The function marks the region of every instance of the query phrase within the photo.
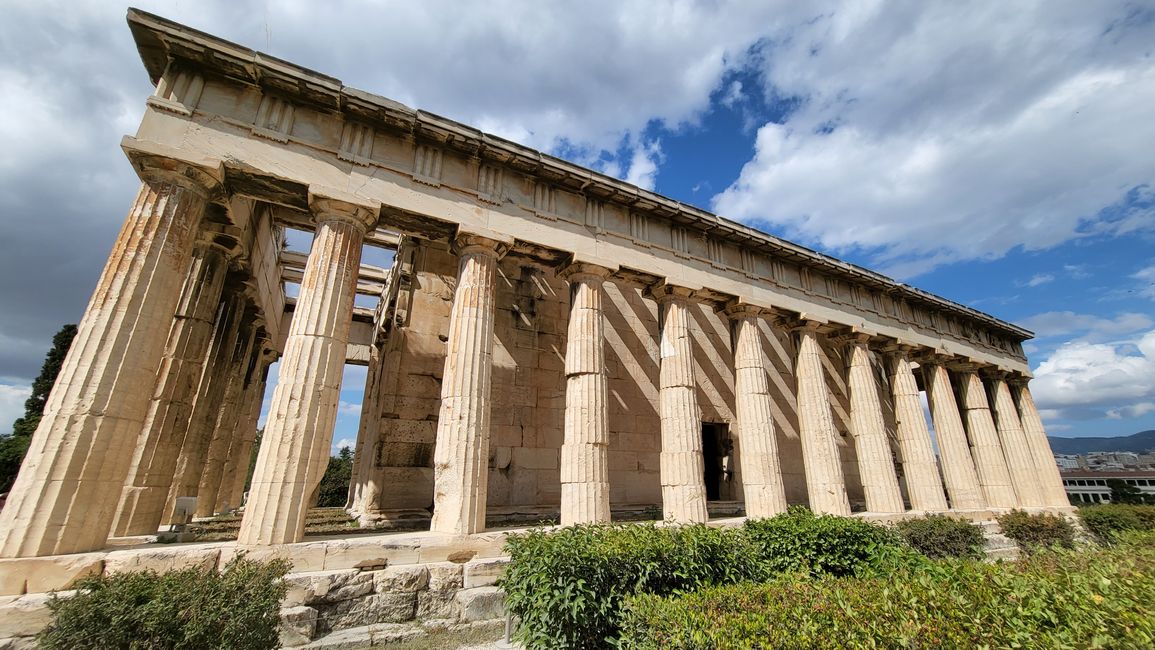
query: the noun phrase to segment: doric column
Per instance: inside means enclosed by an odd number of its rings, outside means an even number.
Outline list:
[[[237,424],[242,416],[242,412],[248,405],[244,403],[244,391],[246,379],[252,366],[257,328],[256,323],[250,320],[242,325],[242,330],[237,339],[229,364],[222,402],[217,414],[214,429],[205,455],[204,468],[201,474],[197,491],[196,517],[209,517],[218,513],[217,500],[234,436],[238,433]]]
[[[245,485],[257,429],[257,424],[261,412],[267,381],[267,376],[270,364],[275,360],[276,354],[271,349],[267,334],[262,331],[258,335],[259,354],[245,388],[244,405],[230,449],[224,472],[224,479],[218,492],[214,509],[218,512],[226,512],[237,508],[242,505]]]
[[[608,425],[608,379],[604,347],[605,333],[603,313],[603,283],[612,271],[599,266],[576,262],[559,271],[559,276],[569,282],[571,299],[565,362],[566,384],[566,402],[560,471],[561,493],[561,525],[610,521],[608,457],[609,434]]]
[[[223,400],[225,387],[230,369],[229,362],[236,344],[245,310],[245,298],[236,286],[225,290],[225,296],[221,303],[214,328],[213,336],[198,387],[187,429],[168,493],[165,508],[160,523],[165,526],[183,522],[176,518],[176,498],[181,497],[196,497],[208,447],[214,432],[216,418]]]
[[[1026,439],[1032,454],[1046,505],[1053,507],[1070,507],[1070,501],[1068,497],[1042,422],[1025,379],[1020,379],[1011,383],[1012,392],[1015,399]]]
[[[851,513],[836,441],[837,433],[830,404],[831,398],[825,376],[825,356],[817,339],[819,323],[805,321],[797,328],[798,342],[797,360],[795,370],[799,427],[810,507],[816,513],[846,515]]]
[[[735,447],[741,466],[742,485],[747,518],[765,518],[784,512],[787,506],[772,412],[772,399],[765,357],[760,338],[758,322],[763,310],[753,305],[736,303],[727,307],[725,312],[733,322],[735,335],[734,354],[735,389]]]
[[[905,509],[894,466],[879,394],[879,390],[868,346],[869,335],[858,334],[849,344],[848,382],[850,397],[850,428],[854,439],[860,477],[864,490],[867,510],[876,513],[902,513]]]
[[[916,379],[907,355],[908,349],[904,346],[897,346],[891,350],[888,362],[898,441],[902,457],[903,472],[912,509],[925,512],[938,512],[947,510],[947,503],[925,416],[923,411]]]
[[[986,391],[975,369],[968,364],[959,373],[959,391],[966,423],[966,428],[972,443],[972,451],[978,476],[988,508],[1013,508],[1019,505],[1011,480],[1004,455],[988,404]]]
[[[700,412],[697,400],[692,341],[689,325],[688,298],[692,292],[687,288],[664,284],[651,289],[660,309],[660,384],[659,391],[661,436],[660,471],[664,519],[677,522],[704,522],[708,520]]]
[[[111,532],[113,536],[143,535],[156,533],[179,453],[188,425],[197,388],[213,332],[213,325],[228,265],[228,247],[215,239],[216,232],[209,230],[194,244],[191,265],[171,328],[158,372],[158,378],[140,436],[135,447],[128,476],[121,494],[117,516]]]
[[[372,507],[365,502],[367,484],[371,479],[376,462],[376,448],[379,434],[381,386],[385,367],[382,344],[376,340],[370,347],[370,355],[366,375],[366,381],[352,466],[346,508],[350,514],[363,514]]]
[[[1039,474],[1035,466],[1034,458],[1021,423],[1010,389],[1002,373],[992,373],[986,380],[994,398],[993,409],[996,427],[1010,475],[1011,483],[1021,506],[1042,507],[1047,505],[1042,489]]]
[[[924,358],[921,364],[923,371],[927,394],[935,429],[946,489],[949,495],[951,508],[955,510],[977,510],[987,506],[979,481],[966,433],[947,369],[941,365]]]
[[[193,167],[162,174],[155,169],[142,173],[147,177],[123,226],[62,367],[18,477],[0,517],[0,557],[26,557],[80,552],[98,549],[106,542],[138,437],[147,413],[163,352],[189,265],[192,247],[214,181]],[[172,161],[163,161],[170,169],[178,166]]]
[[[317,226],[290,324],[277,382],[237,543],[250,545],[300,542],[303,536],[308,500],[321,476],[316,470],[318,452],[327,456],[336,416],[364,235],[376,223],[378,209],[311,195],[310,204]]]
[[[485,529],[489,452],[496,276],[498,262],[509,247],[504,243],[476,235],[460,234],[454,244],[459,260],[458,276],[451,314],[434,456],[434,511],[430,529],[435,532],[462,535],[480,532]]]

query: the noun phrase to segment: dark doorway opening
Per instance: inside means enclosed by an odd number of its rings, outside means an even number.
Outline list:
[[[702,442],[705,470],[704,475],[705,479],[706,495],[708,501],[718,501],[723,498],[724,486],[728,479],[728,469],[731,446],[728,433],[728,425],[724,423],[704,423],[702,425]]]

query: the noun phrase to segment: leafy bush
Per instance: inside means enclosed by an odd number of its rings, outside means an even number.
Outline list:
[[[1132,531],[1155,530],[1155,506],[1114,504],[1105,504],[1085,507],[1079,510],[1079,515],[1085,527],[1098,537],[1101,541],[1109,542],[1120,533],[1126,531]]]
[[[919,518],[903,520],[895,526],[896,532],[913,548],[929,558],[968,558],[977,559],[983,557],[985,541],[981,527],[969,521],[938,514]]]
[[[883,527],[858,519],[826,515],[818,516],[805,508],[794,506],[785,514],[766,519],[746,521],[743,530],[758,560],[762,578],[781,573],[799,573],[840,576],[855,574],[873,568],[891,553],[903,547],[903,543],[895,533]]]
[[[124,648],[156,650],[213,648],[270,649],[279,647],[278,630],[279,606],[286,589],[281,579],[290,567],[284,559],[263,563],[237,556],[220,573],[210,568],[191,568],[159,574],[152,571],[95,576],[82,580],[77,586],[78,592],[70,598],[54,598],[48,603],[55,619],[39,636],[40,647],[51,649],[91,649]]]
[[[581,525],[550,532],[537,530],[510,536],[505,547],[511,559],[502,583],[509,611],[520,618],[516,639],[531,648],[581,648],[602,647],[617,634],[617,619],[621,600],[627,595],[639,592],[666,594],[712,584],[732,582],[750,578],[754,567],[739,529],[715,529],[700,525],[660,528],[650,524],[625,525]]]
[[[891,531],[859,520],[829,516],[817,517],[802,507],[770,519],[747,522],[742,529],[716,529],[701,525],[658,527],[651,524],[574,526],[555,531],[534,531],[509,537],[506,548],[511,560],[502,582],[508,610],[520,619],[516,639],[530,648],[580,648],[603,647],[617,639],[621,602],[627,596],[640,593],[672,594],[707,586],[762,579],[781,572],[823,575],[844,575],[909,564],[911,554]]]
[[[916,570],[904,570],[888,578],[780,579],[771,583],[718,586],[674,597],[640,595],[626,601],[622,619],[621,647],[640,648],[1008,647],[1029,648],[1118,647],[1152,647],[1155,639],[1155,536],[1149,535],[1128,545],[1097,551],[1044,550],[1019,563],[990,564],[958,560],[933,561]]]
[[[1032,514],[1019,510],[1012,511],[996,518],[1005,535],[1016,542],[1021,550],[1030,551],[1043,547],[1059,546],[1070,548],[1074,545],[1075,529],[1068,520],[1063,517],[1046,513]]]

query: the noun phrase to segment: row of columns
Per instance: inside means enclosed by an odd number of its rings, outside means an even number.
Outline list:
[[[227,276],[230,248],[218,228],[204,225],[205,210],[221,193],[216,181],[194,168],[177,168],[168,160],[148,173],[89,306],[0,522],[0,555],[7,557],[71,553],[102,548],[109,534],[150,533],[173,515],[174,497],[195,495],[202,516],[239,503],[268,364],[268,344],[255,330],[256,314]],[[337,407],[363,237],[375,223],[380,208],[310,195],[317,230],[302,280],[239,537],[240,544],[284,544],[302,539],[306,509],[326,466]],[[508,248],[508,242],[465,233],[454,242],[460,260],[453,302],[436,443],[433,530],[462,535],[484,530],[497,263]],[[945,367],[923,363],[952,508],[1056,505],[1061,489],[1037,412],[1024,385],[1014,395],[1000,378],[991,379],[997,419],[993,419],[982,382],[971,370],[961,373],[959,409]],[[575,263],[563,272],[572,293],[566,365],[566,403],[562,469],[562,521],[572,523],[609,520],[608,403],[603,285],[609,269]],[[666,519],[703,522],[707,517],[701,430],[688,312],[692,290],[668,284],[651,289],[660,309],[661,484]],[[736,429],[750,515],[769,516],[786,508],[766,367],[757,327],[763,311],[736,304],[726,311],[735,324]],[[801,440],[811,507],[820,512],[849,514],[818,324],[801,320],[791,326],[797,337],[796,382]],[[870,510],[896,512],[901,505],[867,339],[850,341],[851,423]],[[911,503],[916,509],[941,510],[946,506],[910,361],[901,349],[890,357],[891,388]]]

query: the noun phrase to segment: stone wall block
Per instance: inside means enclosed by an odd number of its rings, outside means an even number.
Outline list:
[[[1004,454],[1013,487],[1020,506],[1041,507],[1047,505],[1039,478],[1039,473],[1035,466],[1034,458],[1021,423],[1014,401],[1007,383],[1000,378],[992,378],[988,381],[995,398],[993,409],[998,435]]]
[[[414,592],[425,590],[428,586],[430,577],[429,570],[423,565],[403,566],[391,566],[374,574],[374,591],[378,593]]]
[[[311,641],[316,632],[318,620],[318,613],[315,608],[304,606],[295,606],[281,609],[279,631],[280,642],[283,647],[292,647],[304,645]]]
[[[217,568],[221,558],[221,549],[216,547],[194,548],[174,546],[154,548],[113,551],[106,554],[104,562],[104,573],[109,574],[150,570],[160,573],[181,569],[194,568],[204,569]]]
[[[369,595],[359,599],[347,600],[317,606],[320,617],[320,628],[324,631],[383,623],[401,623],[413,620],[417,615],[418,593],[389,593]]]
[[[20,472],[0,516],[0,557],[25,557],[94,551],[105,544],[144,420],[189,263],[193,241],[206,205],[205,192],[163,180],[143,184],[78,328]]]
[[[0,596],[18,595],[68,589],[79,579],[102,573],[104,565],[104,555],[99,553],[87,553],[40,558],[28,558],[0,559]]]
[[[463,586],[467,589],[478,587],[494,585],[501,578],[509,564],[509,558],[494,559],[470,562],[464,565]]]
[[[902,461],[902,468],[912,509],[925,512],[939,512],[947,510],[947,503],[917,385],[910,362],[902,352],[891,357],[889,364],[890,383],[896,423],[896,430]]]
[[[463,589],[455,594],[455,599],[461,610],[461,621],[466,622],[476,622],[504,618],[505,614],[504,601],[504,593],[496,586],[482,586],[480,587]]]
[[[825,356],[812,330],[802,328],[799,335],[799,345],[796,369],[798,417],[810,508],[818,513],[848,516],[850,511],[836,438],[837,434],[830,405],[831,399],[825,377]]]
[[[922,364],[928,399],[933,419],[946,490],[950,498],[951,510],[976,510],[988,506],[982,489],[958,407],[947,368],[930,362]]]
[[[452,592],[463,588],[464,580],[464,568],[462,564],[447,562],[440,562],[427,565],[429,575],[428,586],[429,591],[438,592]]]
[[[975,371],[967,371],[959,373],[959,391],[966,423],[966,430],[970,438],[975,467],[987,506],[993,508],[1013,508],[1019,505],[1011,480],[1005,457],[991,413],[982,380]]]
[[[35,593],[18,597],[7,603],[0,605],[0,638],[11,637],[31,637],[36,635],[52,621],[52,614],[48,606],[53,594],[43,593]],[[70,597],[75,591],[60,591],[55,594],[62,598]]]
[[[864,489],[867,511],[881,513],[900,513],[905,509],[892,459],[881,402],[869,351],[865,343],[857,342],[851,345],[851,358],[848,379],[851,403],[850,410],[850,423],[857,454],[860,479]]]
[[[292,574],[286,576],[285,580],[289,589],[286,599],[306,605],[314,605],[320,603],[329,603],[360,598],[374,591],[375,579],[374,572],[367,572],[352,569]]]

